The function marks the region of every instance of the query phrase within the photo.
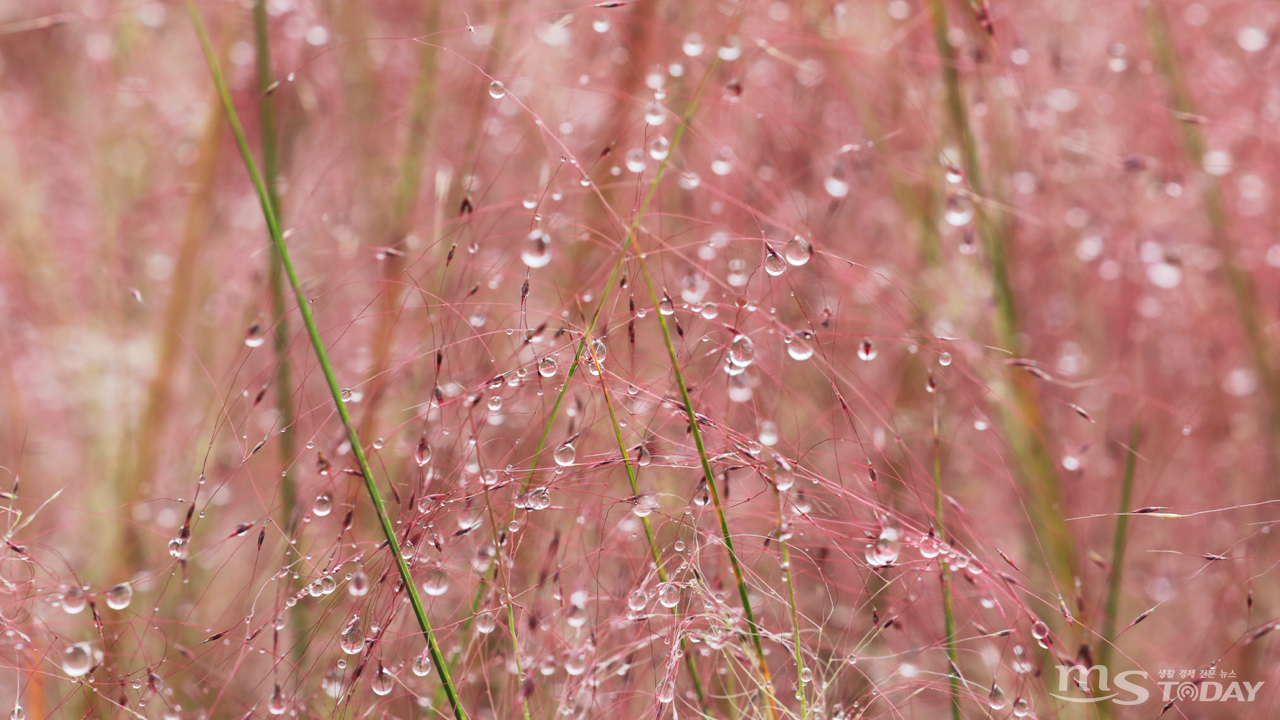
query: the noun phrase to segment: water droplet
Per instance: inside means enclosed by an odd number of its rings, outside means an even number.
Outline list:
[[[728,61],[732,61],[739,58],[742,51],[741,42],[736,35],[732,35],[726,38],[726,44],[717,50],[717,55],[721,60]]]
[[[83,590],[78,586],[68,586],[63,595],[62,606],[63,610],[69,614],[77,614],[83,611],[87,604],[87,597]]]
[[[490,396],[487,404],[490,411],[500,411],[503,405],[503,399],[499,396]]]
[[[955,227],[962,227],[969,224],[974,216],[974,210],[972,202],[966,197],[962,195],[948,195],[945,201],[944,219],[947,223]]]
[[[801,683],[809,683],[813,681],[813,674],[810,668],[804,667],[799,676]]]
[[[651,126],[658,126],[665,122],[667,115],[666,111],[660,103],[656,101],[646,107],[644,118],[647,124]]]
[[[766,272],[771,276],[777,277],[783,274],[787,267],[786,262],[770,247],[766,246],[766,256],[763,265]]]
[[[634,173],[640,173],[644,172],[647,166],[645,158],[645,151],[640,148],[633,148],[626,153],[625,160],[625,165],[628,170]]]
[[[674,680],[670,679],[666,679],[660,685],[657,692],[657,700],[663,704],[667,704],[673,701],[675,693],[675,687]]]
[[[493,81],[489,86],[488,90],[491,97],[495,99],[499,99],[505,96],[506,92],[505,86],[500,81]]]
[[[679,587],[673,583],[667,583],[659,590],[659,601],[665,608],[673,608],[677,606],[679,602],[681,593]]]
[[[558,368],[558,362],[553,356],[544,356],[539,362],[538,367],[538,371],[541,376],[545,378],[550,378],[556,375]]]
[[[949,366],[952,362],[952,355],[948,352],[944,352],[939,355],[938,361],[941,366]]]
[[[647,605],[649,599],[646,591],[642,589],[637,589],[628,595],[628,607],[635,612],[640,612],[644,610]]]
[[[430,674],[433,668],[428,650],[424,650],[411,664],[411,670],[414,675],[418,677],[424,677]]]
[[[431,596],[440,596],[445,594],[449,587],[449,576],[442,570],[438,568],[431,571],[428,575],[422,586],[425,593]]]
[[[800,330],[795,332],[793,339],[787,346],[788,355],[793,359],[799,361],[805,361],[812,357],[814,353],[814,349],[810,342],[813,338],[813,332],[806,330]]]
[[[755,350],[754,344],[750,338],[740,334],[735,337],[730,347],[728,355],[728,359],[731,364],[740,368],[745,368],[751,365],[754,361]]]
[[[522,206],[526,209],[532,210],[538,206],[538,195],[535,193],[529,193],[522,201]]]
[[[652,461],[652,456],[650,451],[647,446],[642,445],[637,454],[637,464],[642,467],[646,467],[650,465]]]
[[[89,646],[85,643],[77,643],[66,648],[63,653],[62,668],[65,673],[72,677],[80,677],[84,675],[91,669],[93,662],[93,654]]]
[[[795,480],[794,470],[792,466],[786,459],[781,456],[775,456],[775,466],[773,478],[773,482],[779,491],[785,491],[794,486]]]
[[[353,622],[340,636],[340,647],[343,652],[350,655],[357,654],[363,650],[365,643],[364,635],[358,620]]]
[[[682,46],[682,50],[688,57],[696,57],[702,54],[705,48],[703,40],[699,33],[694,32],[686,35],[683,40]]]
[[[394,687],[395,681],[394,675],[379,663],[378,670],[371,683],[371,688],[376,695],[381,696],[388,695]]]
[[[1002,709],[1006,704],[1006,697],[1004,691],[998,685],[993,683],[988,699],[988,703],[991,709],[996,710]]]
[[[521,259],[530,268],[540,268],[546,266],[551,261],[550,238],[543,230],[534,229],[527,237],[522,248]]]
[[[279,683],[276,683],[268,704],[268,710],[271,715],[280,715],[284,714],[287,708],[287,699]]]
[[[719,176],[724,176],[729,174],[732,169],[733,152],[731,148],[727,147],[722,147],[714,154],[711,166],[713,173]]]
[[[15,705],[15,706],[10,715],[10,720],[26,720],[26,713],[24,708],[20,705]]]
[[[483,612],[476,616],[475,625],[476,630],[482,634],[489,634],[493,632],[496,626],[496,621],[492,612]]]
[[[864,339],[859,348],[858,353],[859,358],[864,361],[870,361],[875,359],[878,353],[871,340],[867,339]]]
[[[120,610],[127,608],[131,602],[133,594],[133,589],[129,583],[122,583],[114,586],[107,591],[106,596],[106,603],[111,609]]]
[[[1013,702],[1012,709],[1013,715],[1016,717],[1023,718],[1027,717],[1031,712],[1029,703],[1026,699],[1019,697]]]
[[[171,556],[179,560],[186,560],[188,557],[188,541],[183,538],[173,538],[168,543],[168,551]]]
[[[919,552],[924,558],[929,559],[937,557],[940,553],[940,547],[938,541],[934,538],[930,536],[926,536],[921,538],[918,545]]]
[[[802,266],[808,263],[813,254],[813,250],[811,242],[797,234],[786,246],[784,252],[786,261],[793,266]]]
[[[680,172],[678,180],[678,186],[685,190],[693,190],[699,187],[701,182],[700,176],[696,173],[691,171]]]
[[[648,517],[659,505],[657,499],[651,495],[643,494],[633,500],[632,512],[636,517],[643,518]]]
[[[703,305],[700,313],[704,319],[712,320],[718,317],[719,311],[718,306],[712,302],[708,302]]]
[[[536,511],[547,509],[551,504],[551,497],[547,488],[542,488],[536,491],[528,498],[527,505],[528,509]]]
[[[554,459],[558,466],[564,467],[573,465],[576,457],[576,449],[571,442],[565,442],[554,451]]]
[[[316,516],[321,517],[329,515],[332,509],[332,497],[328,490],[317,496],[313,504],[312,513]]]
[[[1033,637],[1038,640],[1043,640],[1047,638],[1049,634],[1049,629],[1046,623],[1042,621],[1037,621],[1033,624],[1032,631]]]
[[[572,676],[577,676],[581,675],[585,672],[587,663],[585,650],[579,650],[567,659],[564,666],[566,673]]]
[[[261,321],[255,321],[247,330],[244,338],[244,342],[247,347],[254,348],[260,347],[265,343],[266,337],[266,329]]]
[[[670,142],[666,137],[659,135],[652,140],[648,147],[649,156],[654,160],[661,161],[668,157],[670,150]]]

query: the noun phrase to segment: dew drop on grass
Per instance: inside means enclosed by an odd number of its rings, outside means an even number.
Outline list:
[[[773,479],[775,485],[779,491],[785,491],[794,486],[795,480],[794,470],[792,466],[786,459],[781,456],[775,456],[775,465]]]
[[[506,87],[500,81],[493,81],[489,86],[488,90],[491,97],[495,99],[500,99],[506,95]]]
[[[727,147],[722,147],[714,154],[711,166],[713,173],[719,176],[724,176],[729,174],[732,169],[733,152],[731,148]]]
[[[700,313],[703,318],[708,320],[712,320],[719,316],[719,308],[714,302],[708,302],[703,305]]]
[[[858,351],[859,358],[864,361],[870,361],[875,359],[878,353],[874,345],[871,340],[865,339],[861,344]]]
[[[543,230],[535,229],[527,236],[522,248],[521,259],[527,266],[534,269],[543,267],[551,262],[550,238]]]
[[[490,397],[487,404],[490,411],[500,411],[503,405],[503,399],[499,396],[495,395]]]
[[[580,676],[585,672],[587,663],[585,651],[577,651],[566,660],[564,665],[566,673],[571,676]]]
[[[926,536],[921,538],[918,545],[918,549],[923,558],[930,559],[937,557],[940,553],[940,547],[938,541],[934,538],[930,536]]]
[[[424,677],[430,674],[433,668],[431,660],[429,656],[429,651],[425,650],[411,663],[411,672],[418,677]]]
[[[961,227],[968,225],[974,217],[974,211],[972,203],[968,198],[961,195],[951,195],[946,198],[944,209],[944,219],[950,226]]]
[[[680,589],[673,583],[667,583],[659,590],[659,603],[666,608],[673,608],[678,605],[680,598]]]
[[[1033,637],[1038,640],[1045,640],[1049,634],[1049,629],[1046,623],[1042,621],[1037,621],[1033,624],[1032,631]]]
[[[658,502],[656,498],[651,495],[644,494],[635,498],[633,502],[632,513],[639,518],[647,518],[658,506]]]
[[[380,663],[378,669],[371,683],[371,688],[376,695],[381,696],[386,696],[394,689],[395,677]]]
[[[939,355],[938,361],[941,366],[949,366],[952,362],[952,355],[948,352],[944,352]]]
[[[525,209],[532,210],[538,206],[538,195],[535,193],[529,193],[522,201],[522,205]]]
[[[111,609],[122,610],[126,608],[130,605],[133,594],[133,589],[129,583],[120,583],[109,589],[106,594],[106,603]]]
[[[268,703],[268,710],[271,715],[281,715],[285,713],[288,704],[287,699],[279,683],[276,683],[272,694]]]
[[[783,258],[776,253],[771,247],[766,247],[766,256],[763,265],[766,272],[771,276],[776,277],[781,275],[785,272],[787,265]]]
[[[437,568],[430,572],[423,584],[423,591],[430,596],[437,597],[445,594],[449,587],[449,576],[442,570]]]
[[[260,347],[265,343],[266,337],[266,329],[261,321],[256,321],[247,330],[244,338],[244,342],[247,347],[254,348]]]
[[[667,115],[666,111],[660,103],[656,101],[646,107],[644,118],[646,123],[651,126],[659,126],[665,122]]]
[[[576,457],[576,447],[570,442],[566,442],[555,449],[554,460],[558,466],[564,467],[573,465]]]
[[[670,142],[666,137],[659,135],[650,142],[648,149],[649,156],[654,160],[661,161],[667,158],[670,152]]]
[[[777,425],[773,421],[765,420],[760,423],[758,437],[760,444],[767,447],[771,447],[778,442],[779,438]]]
[[[575,604],[571,604],[566,613],[566,623],[571,627],[575,628],[580,628],[584,626],[588,618],[585,610],[582,606]]]
[[[64,650],[62,661],[62,670],[71,677],[81,677],[89,671],[93,662],[93,654],[89,646],[85,643],[75,643]]]
[[[703,40],[699,33],[694,32],[686,35],[683,40],[682,47],[684,54],[690,57],[696,57],[702,54],[705,48]]]
[[[801,672],[799,677],[802,683],[809,683],[813,681],[813,674],[810,668],[805,667]]]
[[[626,153],[625,160],[625,167],[631,172],[636,173],[640,173],[644,172],[647,166],[645,158],[645,151],[640,148],[633,148]]]
[[[475,625],[477,632],[484,634],[489,634],[493,632],[496,626],[496,622],[493,613],[489,612],[483,612],[476,616]]]
[[[812,244],[806,239],[797,234],[785,247],[784,254],[787,262],[793,266],[802,266],[808,263],[813,254]]]
[[[340,648],[346,654],[351,655],[356,654],[362,651],[365,644],[365,637],[357,619],[344,631],[340,637]]]
[[[637,589],[629,594],[628,599],[628,607],[633,611],[638,612],[643,611],[646,607],[649,599],[646,591],[642,589]]]
[[[753,341],[745,335],[738,334],[734,339],[730,347],[728,355],[728,359],[731,364],[739,368],[745,368],[749,366],[754,362],[755,356],[755,349]]]
[[[9,716],[10,720],[26,720],[26,710],[20,705],[15,705]]]
[[[814,353],[814,349],[810,342],[813,338],[813,332],[806,330],[800,330],[795,332],[793,337],[787,345],[787,353],[793,360],[800,361],[804,361],[810,359]]]
[[[313,504],[312,513],[318,517],[323,517],[329,515],[332,510],[332,498],[330,492],[326,491],[317,496]]]
[[[988,697],[988,705],[993,710],[999,710],[1005,707],[1007,703],[1005,693],[997,684],[993,684]]]
[[[637,456],[637,464],[642,467],[645,467],[650,465],[652,461],[652,457],[651,453],[647,447],[642,445],[639,450]]]
[[[187,539],[180,538],[172,538],[168,543],[168,552],[174,558],[180,560],[187,560],[189,553]]]
[[[551,503],[551,497],[547,488],[542,488],[531,495],[528,499],[527,504],[527,509],[536,511],[547,509]]]
[[[1012,704],[1012,712],[1015,717],[1024,718],[1031,714],[1030,706],[1027,700],[1021,697],[1017,697]]]
[[[675,691],[674,681],[670,680],[664,680],[657,690],[657,699],[660,703],[665,704],[671,703],[674,699]]]
[[[556,375],[558,368],[558,362],[553,356],[546,356],[539,361],[538,368],[539,375],[545,378],[550,378]]]
[[[82,588],[73,584],[67,588],[63,595],[62,607],[65,612],[69,614],[77,614],[83,611],[87,604],[87,597]]]

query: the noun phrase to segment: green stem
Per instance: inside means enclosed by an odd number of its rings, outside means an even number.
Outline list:
[[[1140,440],[1140,423],[1136,420],[1130,432],[1125,470],[1122,482],[1112,554],[1110,576],[1101,636],[1102,643],[1099,649],[1099,664],[1107,668],[1115,636],[1115,625],[1121,596],[1123,559],[1126,546],[1132,492],[1137,462],[1137,450]]]
[[[955,624],[949,562],[940,555],[939,562],[943,599],[945,642],[946,653],[949,661],[948,676],[953,720],[961,720],[960,695],[961,679],[957,676],[958,671]],[[938,538],[940,545],[946,547],[947,539],[944,518],[945,504],[942,486],[939,420],[935,395],[933,430],[934,458],[933,467],[935,510]]]
[[[280,253],[272,244],[269,271],[273,333],[273,354],[276,365],[276,402],[280,416],[278,424],[283,431],[279,436],[281,458],[284,469],[281,484],[283,527],[288,540],[294,539],[300,515],[297,510],[297,485],[292,463],[294,451],[295,414],[292,399],[292,381],[288,355],[289,335],[282,263]],[[277,218],[281,218],[281,205],[276,186],[278,175],[278,141],[275,118],[274,97],[271,93],[272,78],[266,8],[264,0],[256,0],[254,7],[254,23],[259,91],[262,95],[259,102],[259,115],[263,153],[263,170],[268,199]],[[301,603],[296,605],[290,615],[295,637],[295,661],[299,663],[305,650],[305,607]],[[299,556],[294,542],[286,542],[286,566],[291,566]]]
[[[776,718],[776,700],[774,696],[771,677],[763,647],[760,629],[751,607],[745,578],[732,536],[693,404],[666,318],[659,310],[660,300],[643,252],[638,255],[639,262],[670,360],[675,381],[680,392],[689,425],[695,444],[708,491],[713,501],[721,532],[742,604],[752,644],[755,650],[765,696],[765,708],[766,718]]]
[[[610,396],[605,373],[592,345],[587,345],[591,353],[591,361],[596,367],[614,435],[626,470],[633,496],[640,496],[637,472],[629,458],[625,442],[615,408]],[[683,634],[679,634],[679,643],[700,707],[705,709],[707,704],[702,682],[695,663],[693,653],[688,651]],[[660,582],[666,584],[669,580],[648,516],[641,519],[651,556],[655,565]],[[674,626],[678,628],[680,624],[680,613],[678,605],[671,608]]]
[[[268,192],[254,160],[223,75],[217,61],[201,15],[194,0],[187,0],[186,4],[200,41],[206,60],[243,160],[260,203],[270,235],[295,295],[295,299],[338,413],[344,427],[385,538],[395,561],[406,592],[457,720],[465,720],[466,715],[461,705],[455,688],[387,512],[363,448],[342,397],[342,393],[306,296],[293,264]]]

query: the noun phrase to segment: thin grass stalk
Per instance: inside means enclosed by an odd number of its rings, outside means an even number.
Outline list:
[[[588,344],[591,360],[597,370],[611,425],[628,478],[633,496],[639,496],[641,493],[638,482],[637,472],[629,457],[622,431],[607,384],[604,369],[595,353],[593,344]],[[700,706],[705,711],[707,704],[703,685],[692,654],[688,652],[684,636],[680,633],[678,642]],[[640,518],[648,545],[660,582],[666,584],[669,580],[648,516]],[[678,605],[670,608],[674,627],[679,627],[681,617]]]
[[[773,483],[777,504],[778,538],[784,578],[787,588],[787,597],[792,628],[793,649],[797,675],[797,694],[800,704],[802,720],[808,720],[809,716],[806,688],[807,684],[803,674],[805,668],[802,651],[800,626],[788,545],[786,538],[784,510],[785,502],[784,492]]]
[[[1127,458],[1121,488],[1111,560],[1111,573],[1108,586],[1101,636],[1102,641],[1098,656],[1100,665],[1107,667],[1111,656],[1115,637],[1116,620],[1122,591],[1123,563],[1127,540],[1132,491],[1134,482],[1141,431],[1140,423],[1135,421],[1131,431],[1127,449]],[[1103,709],[1110,711],[1109,707]]]
[[[1043,532],[1049,569],[1061,592],[1073,587],[1076,574],[1076,555],[1071,535],[1061,511],[1063,494],[1055,463],[1043,445],[1043,424],[1032,376],[1022,370],[1011,366],[1009,376],[1014,396],[1012,406],[1003,406],[1004,427],[1021,469],[1020,474],[1029,495],[1032,525]],[[1008,276],[1006,227],[997,218],[993,218],[982,201],[985,196],[984,182],[977,144],[965,107],[955,52],[948,39],[949,25],[943,0],[927,0],[946,92],[946,107],[953,133],[962,147],[964,170],[970,191],[974,196],[975,221],[991,266],[991,276],[996,305],[995,330],[1000,345],[1016,357],[1022,352],[1018,337],[1018,315],[1012,286]]]
[[[1269,426],[1273,435],[1280,435],[1280,377],[1272,342],[1265,329],[1268,322],[1261,309],[1252,277],[1241,263],[1230,228],[1228,212],[1224,204],[1221,185],[1215,176],[1204,173],[1201,198],[1210,228],[1212,240],[1223,257],[1222,265],[1234,302],[1239,323],[1248,343],[1253,363],[1267,394]],[[1160,3],[1156,0],[1143,2],[1146,30],[1157,65],[1169,84],[1173,109],[1178,120],[1189,162],[1194,167],[1202,167],[1206,145],[1192,98]],[[1268,443],[1268,450],[1273,466],[1277,464],[1276,442]]]
[[[765,715],[771,720],[777,716],[774,691],[761,636],[760,626],[756,620],[751,606],[745,578],[732,536],[696,414],[669,327],[664,315],[658,311],[661,303],[643,251],[637,257],[654,310],[657,317],[676,383],[678,387],[698,454],[708,491],[713,501],[721,532],[742,604],[751,642],[756,653],[762,685],[765,695]]]
[[[234,135],[245,166],[259,200],[270,235],[279,253],[282,265],[294,292],[296,301],[339,416],[347,433],[367,490],[414,612],[426,641],[434,664],[444,686],[456,720],[465,720],[466,716],[415,585],[354,425],[341,396],[341,390],[306,296],[292,261],[267,190],[253,157],[195,0],[187,0],[186,5],[195,28],[215,85]]]
[[[294,457],[295,410],[293,404],[293,387],[288,355],[289,331],[284,285],[283,267],[279,251],[272,245],[270,249],[269,284],[273,333],[273,355],[276,366],[276,405],[280,414],[279,425],[283,432],[278,436],[281,463],[284,467],[281,482],[282,507],[278,521],[285,530],[286,539],[293,539],[299,522],[297,483],[292,462]],[[267,14],[264,0],[256,0],[254,7],[254,25],[259,93],[259,118],[267,198],[278,219],[282,214],[277,185],[279,173],[278,148]],[[299,602],[289,614],[293,628],[295,662],[300,665],[305,649],[306,607]],[[291,566],[298,558],[296,544],[286,541],[286,566]],[[296,574],[290,573],[291,589],[296,589],[300,582]]]
[[[945,557],[940,555],[939,564],[943,603],[945,639],[944,644],[949,663],[948,676],[952,720],[961,720],[961,679],[958,675],[956,632],[949,561]],[[940,546],[945,547],[947,542],[947,536],[944,518],[945,506],[941,472],[940,423],[935,395],[933,426],[933,471],[936,526]]]

